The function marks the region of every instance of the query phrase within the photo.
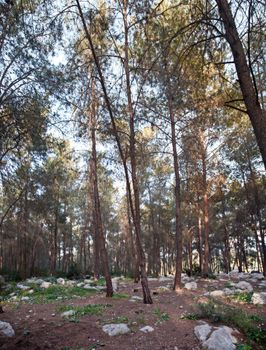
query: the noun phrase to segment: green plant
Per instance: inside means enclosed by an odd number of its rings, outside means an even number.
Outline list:
[[[112,307],[112,305],[108,304],[88,304],[84,306],[70,306],[72,305],[65,306],[65,305],[60,307],[59,310],[59,311],[63,312],[65,311],[74,310],[76,316],[95,315],[97,315],[101,314],[104,309],[108,307]]]
[[[113,299],[126,299],[130,297],[130,295],[122,293],[116,293],[113,295]]]
[[[251,346],[247,344],[238,344],[236,348],[236,350],[252,350],[252,346]]]
[[[181,319],[194,320],[198,320],[200,318],[199,314],[195,313],[190,313],[188,314],[183,314],[181,317]]]
[[[154,309],[154,314],[158,317],[159,321],[166,321],[170,319],[169,315],[165,312],[161,311],[161,310],[159,307]]]
[[[253,292],[244,293],[246,292],[242,293],[238,293],[233,295],[232,298],[235,300],[240,302],[251,303],[251,299],[252,299]]]
[[[221,322],[230,326],[234,326],[238,328],[243,334],[245,334],[249,341],[255,341],[258,345],[266,343],[266,332],[262,329],[258,323],[262,320],[260,318],[254,319],[254,315],[250,316],[245,312],[239,309],[234,308],[227,305],[219,301],[215,300],[211,300],[206,303],[202,303],[198,304],[199,314],[200,318],[207,318],[214,322]]]
[[[108,320],[104,323],[108,324],[109,323],[117,323],[115,324],[124,323],[128,323],[128,321],[129,321],[127,317],[123,316],[118,316],[114,318],[110,319],[112,320]]]

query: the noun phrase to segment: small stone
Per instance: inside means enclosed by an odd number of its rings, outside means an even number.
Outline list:
[[[197,283],[195,282],[188,282],[190,283],[186,283],[184,287],[185,289],[192,290],[196,290],[197,288]]]
[[[8,337],[13,337],[15,334],[14,330],[10,324],[6,322],[0,321],[0,333],[5,336]]]
[[[52,285],[50,284],[52,283],[48,282],[45,281],[41,283],[40,287],[46,289],[50,287]]]
[[[31,287],[27,286],[21,284],[17,284],[17,288],[18,288],[22,290],[29,290],[30,288]]]
[[[265,305],[266,303],[266,292],[262,292],[258,293],[254,293],[251,300],[253,304],[258,305]]]
[[[27,301],[26,302],[30,301],[30,298],[26,296],[24,296],[20,299],[23,301]]]
[[[211,328],[208,324],[204,324],[202,325],[197,326],[194,328],[194,332],[197,338],[202,342],[204,342],[207,338],[210,333],[211,333],[212,327]]]
[[[216,290],[211,292],[210,291],[210,296],[213,297],[223,297],[225,294],[223,290]]]
[[[253,288],[251,284],[245,281],[241,281],[236,284],[236,288],[243,290],[247,290],[248,292],[252,292],[253,290]]]
[[[102,329],[102,330],[110,336],[114,336],[124,334],[126,334],[130,332],[130,330],[127,324],[120,323],[122,324],[108,324],[103,326]]]
[[[150,326],[147,326],[140,328],[140,331],[146,333],[153,332],[154,330],[154,328]]]
[[[67,318],[75,315],[76,314],[75,310],[69,310],[67,311],[66,311],[61,314],[61,317],[66,317]]]
[[[65,279],[63,278],[58,278],[57,280],[57,284],[64,285],[65,285]]]

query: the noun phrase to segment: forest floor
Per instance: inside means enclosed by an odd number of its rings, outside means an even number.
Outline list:
[[[91,290],[79,293],[80,288],[52,285],[45,292],[35,291],[30,295],[28,291],[23,291],[24,298],[20,296],[19,299],[13,292],[10,299],[3,302],[4,313],[0,315],[0,320],[10,323],[16,332],[13,338],[0,337],[0,349],[10,350],[19,349],[91,350],[96,349],[151,350],[169,350],[202,349],[200,344],[194,333],[194,327],[198,325],[199,319],[209,322],[218,321],[218,326],[223,319],[210,319],[207,314],[199,314],[197,304],[202,303],[212,303],[215,301],[204,293],[228,287],[230,288],[230,283],[240,281],[227,277],[217,279],[196,279],[198,289],[194,290],[183,289],[177,293],[170,289],[172,282],[170,278],[152,279],[148,282],[153,295],[153,305],[144,305],[141,300],[142,294],[141,286],[125,279],[119,282],[118,290],[112,298],[106,298],[104,293]],[[250,293],[242,293],[236,298],[229,296],[214,299],[223,306],[232,308],[241,314],[259,323],[260,330],[265,331],[266,305],[255,305],[250,303]],[[103,324],[124,323],[130,327],[130,333],[111,337],[102,330]],[[251,340],[242,332],[237,335],[239,344],[236,349],[263,349],[263,345],[255,345],[256,333]],[[74,310],[76,314],[63,318],[62,313],[67,310]],[[144,326],[152,326],[154,331],[145,333],[140,330]],[[256,283],[250,282],[255,290],[262,292],[263,288]],[[258,333],[258,338],[263,333]],[[63,292],[68,289],[68,293]]]

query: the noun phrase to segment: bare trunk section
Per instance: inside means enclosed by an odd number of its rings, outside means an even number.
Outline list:
[[[173,289],[177,291],[177,290],[181,289],[182,285],[181,281],[182,267],[182,234],[180,214],[180,182],[179,167],[177,151],[176,139],[175,120],[175,116],[172,104],[171,97],[168,97],[168,107],[170,116],[171,126],[171,139],[173,155],[174,170],[175,176],[175,188],[174,192],[175,196],[175,247],[176,253],[175,272],[175,276]]]
[[[229,44],[232,52],[240,86],[246,108],[254,130],[255,135],[262,157],[265,169],[266,169],[266,112],[262,108],[259,102],[254,81],[251,76],[251,67],[249,67],[242,43],[241,42],[236,26],[229,4],[227,0],[216,0],[218,7],[220,16],[223,22],[225,30],[225,37]]]
[[[119,135],[116,124],[114,116],[113,111],[106,88],[105,81],[100,64],[99,60],[95,51],[94,45],[85,20],[80,4],[79,0],[76,0],[76,2],[80,17],[81,18],[85,34],[89,44],[97,70],[102,89],[107,109],[109,113],[114,134],[118,149],[123,166],[125,174],[126,181],[126,185],[128,190],[128,195],[134,228],[135,227],[137,255],[140,256],[142,251],[139,251],[138,247],[141,247],[140,237],[137,236],[137,232],[138,230],[136,220],[135,213],[131,191],[130,179],[126,161],[122,147],[120,141]],[[142,281],[144,282],[144,286],[142,283],[143,291],[144,303],[152,303],[152,301],[149,290],[147,276],[145,279],[145,273]],[[145,266],[142,266],[141,270],[145,272]],[[145,254],[144,256],[144,262],[145,260]]]
[[[132,183],[134,198],[135,226],[136,243],[141,282],[143,294],[144,303],[148,304],[152,304],[152,299],[150,293],[147,276],[146,269],[146,259],[145,254],[142,247],[141,240],[141,225],[139,185],[137,173],[136,148],[134,111],[133,109],[132,98],[130,77],[129,64],[129,57],[128,50],[129,52],[128,34],[127,11],[127,0],[123,0],[123,15],[125,42],[125,46],[124,50],[125,52],[124,67],[126,79],[126,84],[128,108],[130,132],[130,154]]]
[[[92,155],[91,164],[93,183],[94,205],[95,227],[95,241],[99,244],[99,248],[102,266],[105,278],[107,291],[106,292],[106,297],[113,297],[113,291],[112,282],[110,274],[109,267],[108,256],[105,244],[105,239],[102,220],[99,193],[98,186],[97,163],[96,138],[96,115],[95,96],[92,96],[92,103],[90,117],[90,123],[92,147]],[[92,86],[92,94],[94,94],[94,86]]]

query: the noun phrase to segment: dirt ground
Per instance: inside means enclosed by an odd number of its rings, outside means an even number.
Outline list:
[[[31,304],[27,303],[9,304],[4,307],[4,313],[0,315],[1,321],[9,322],[15,330],[15,336],[9,339],[0,337],[0,349],[12,350],[21,349],[87,350],[98,349],[112,350],[116,349],[133,350],[195,350],[200,349],[200,345],[193,331],[199,321],[182,319],[182,314],[195,312],[195,305],[201,296],[206,290],[206,284],[209,288],[218,289],[224,285],[226,281],[215,281],[198,280],[198,289],[194,291],[184,289],[178,293],[171,290],[157,292],[157,287],[169,285],[169,281],[161,282],[152,280],[149,284],[153,294],[153,305],[145,305],[140,301],[133,302],[126,298],[120,299],[106,298],[104,294],[97,294],[89,297],[62,301],[57,301],[45,304]],[[63,305],[82,306],[88,304],[109,304],[100,315],[84,316],[80,317],[75,322],[62,318],[59,308]],[[111,337],[102,331],[102,326],[118,319],[126,319],[131,330],[128,334]],[[141,286],[129,282],[120,284],[118,293],[124,293],[141,297],[142,295]],[[240,307],[253,314],[258,314],[266,318],[266,308],[248,304],[236,304]],[[139,329],[146,325],[153,326],[154,332],[144,333]],[[168,315],[166,319],[161,315]]]

